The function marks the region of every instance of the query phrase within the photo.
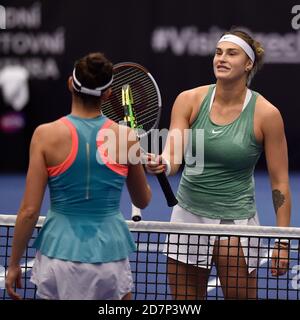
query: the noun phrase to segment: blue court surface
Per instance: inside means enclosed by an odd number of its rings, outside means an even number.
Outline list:
[[[141,252],[134,254],[131,260],[139,260],[132,263],[132,269],[136,283],[135,291],[139,293],[134,297],[137,299],[172,299],[167,285],[166,268],[166,257],[157,251],[161,251],[161,247],[150,243],[149,247],[146,241],[148,234],[142,234],[140,239],[141,243]],[[16,214],[21,200],[25,183],[25,175],[2,175],[0,178],[0,192],[1,196],[0,209],[0,214]],[[260,271],[258,286],[259,286],[259,298],[263,299],[268,298],[275,299],[279,296],[283,299],[299,299],[300,294],[299,290],[292,290],[292,284],[287,277],[282,280],[274,279],[270,279],[269,275],[268,259],[264,262],[265,266]],[[255,176],[256,184],[256,191],[257,207],[261,225],[268,226],[275,226],[275,217],[271,195],[271,189],[268,176],[265,172],[257,172]],[[161,191],[157,179],[152,176],[148,176],[149,182],[152,188],[153,196],[152,200],[149,206],[143,210],[143,221],[170,221],[171,208],[167,207],[166,202]],[[290,181],[292,197],[292,213],[291,226],[296,227],[300,227],[300,173],[294,173],[290,175]],[[131,216],[131,206],[127,190],[124,187],[121,203],[121,209],[126,219],[130,220]],[[209,282],[210,286],[209,291],[209,295],[222,297],[221,288],[214,285],[219,282],[214,273],[214,267]],[[49,206],[49,195],[47,191],[42,208],[41,215],[45,215]],[[180,175],[169,178],[174,192],[176,190],[180,179]],[[0,269],[0,300],[4,297],[1,283],[4,279],[4,271]],[[292,251],[291,256],[297,261],[293,264],[299,264],[299,251],[296,249]],[[28,298],[32,297],[33,292],[32,285],[27,284],[30,288]],[[160,245],[164,242],[165,234],[159,240]],[[265,287],[274,288],[266,293]],[[1,251],[2,258],[4,249],[2,246]],[[34,256],[34,251],[30,249],[32,256]],[[279,292],[274,289],[279,287]],[[5,261],[1,261],[2,266]],[[156,294],[158,290],[161,294]],[[28,272],[27,278],[31,272]]]
[[[16,214],[17,211],[22,198],[25,184],[25,175],[0,175],[0,214]],[[267,173],[263,172],[257,172],[255,176],[256,186],[256,195],[257,207],[261,225],[274,226],[276,221],[272,201],[270,184]],[[148,179],[151,186],[153,195],[151,203],[147,208],[143,210],[143,220],[166,221],[170,221],[171,210],[167,205],[159,186],[158,182],[154,176],[148,176]],[[300,173],[290,173],[290,182],[292,198],[292,213],[291,226],[300,227]],[[130,219],[131,210],[129,196],[125,187],[124,189],[121,202],[121,209],[126,219]],[[46,215],[49,205],[49,196],[47,191],[44,199],[41,211],[41,215]],[[175,194],[181,176],[178,175],[173,177],[168,177]]]

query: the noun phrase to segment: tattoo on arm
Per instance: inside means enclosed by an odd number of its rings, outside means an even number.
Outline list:
[[[283,205],[285,201],[285,197],[284,194],[282,194],[280,190],[276,189],[272,191],[272,193],[273,203],[276,215],[277,215],[278,209]]]

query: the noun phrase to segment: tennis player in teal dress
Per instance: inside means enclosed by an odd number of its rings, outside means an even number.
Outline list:
[[[9,267],[6,279],[6,289],[13,300],[21,297],[13,290],[14,284],[21,285],[21,275],[20,260],[32,233],[37,220],[46,185],[48,184],[50,193],[51,205],[44,224],[34,243],[37,251],[31,279],[37,286],[37,295],[43,299],[129,299],[132,286],[132,277],[128,257],[136,248],[128,227],[120,211],[120,201],[122,189],[126,181],[133,204],[140,208],[144,207],[150,202],[151,192],[141,164],[135,161],[135,165],[129,162],[129,149],[139,142],[128,138],[133,135],[131,129],[121,126],[101,114],[101,102],[109,97],[111,84],[113,80],[112,64],[100,53],[93,53],[82,58],[75,63],[73,74],[68,83],[72,96],[72,113],[56,121],[39,126],[34,132],[30,149],[30,161],[27,175],[25,194],[17,218]],[[114,146],[115,154],[112,158],[107,149],[109,144]],[[125,150],[126,164],[119,160],[125,156],[118,151]],[[121,135],[125,135],[126,139],[119,139]],[[115,139],[109,140],[112,133]]]

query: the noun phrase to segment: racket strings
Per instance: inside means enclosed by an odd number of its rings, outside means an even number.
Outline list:
[[[115,73],[115,79],[112,88],[113,92],[110,99],[102,105],[102,109],[105,115],[118,123],[123,117],[123,111],[120,107],[122,103],[121,91],[124,84],[129,84],[131,88],[133,96],[135,116],[138,124],[143,130],[148,131],[157,126],[160,110],[160,100],[158,96],[156,88],[148,74],[141,70],[134,67],[125,66],[123,69],[119,68]]]

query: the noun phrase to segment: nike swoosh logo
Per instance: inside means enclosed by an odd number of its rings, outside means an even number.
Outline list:
[[[223,132],[221,131],[215,131],[213,128],[212,133],[215,134]]]

